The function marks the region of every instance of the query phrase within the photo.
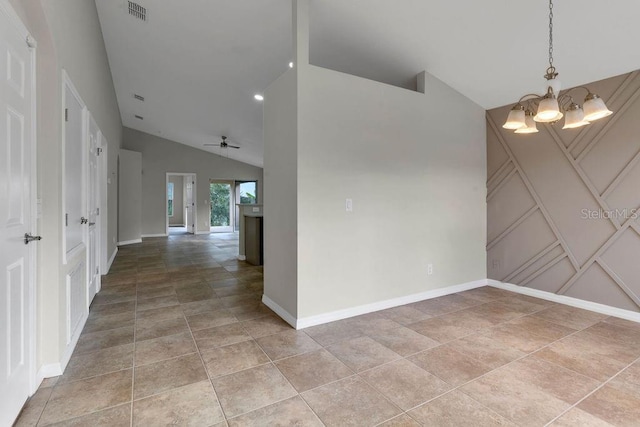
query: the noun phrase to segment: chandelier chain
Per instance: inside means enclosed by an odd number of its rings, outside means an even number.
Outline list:
[[[552,0],[550,0],[549,3],[549,52],[548,50],[549,56],[549,67],[554,69],[553,64],[553,4]]]

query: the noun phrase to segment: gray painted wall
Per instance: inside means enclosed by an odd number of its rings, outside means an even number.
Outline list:
[[[487,159],[488,167],[487,226],[488,230],[487,263],[489,278],[634,311],[640,311],[640,213],[640,192],[637,187],[640,180],[640,71],[589,84],[589,88],[604,99],[614,115],[578,129],[561,130],[562,121],[554,126],[538,124],[539,134],[518,135],[501,127],[511,105],[487,112]]]
[[[118,240],[119,244],[123,243],[140,241],[142,233],[142,153],[121,149],[119,157],[119,191]]]
[[[435,78],[428,76],[425,95],[330,70],[298,63],[296,68],[286,73],[267,89],[265,99],[265,295],[298,319],[302,319],[486,278],[486,204],[485,113],[483,109]],[[345,212],[346,198],[353,199],[353,212]],[[426,275],[429,262],[434,266],[433,276]]]
[[[169,217],[169,225],[185,225],[184,216],[184,210],[183,189],[184,181],[183,176],[178,175],[169,176],[169,182],[174,184],[173,212],[173,216]]]
[[[269,86],[265,93],[264,120],[264,138],[265,142],[264,159],[265,171],[264,216],[264,293],[294,317],[298,314],[297,273],[297,238],[297,203],[298,199],[297,186],[297,79],[295,70],[289,70]]]
[[[142,153],[142,235],[166,234],[166,173],[195,173],[197,177],[197,184],[196,205],[198,222],[196,226],[197,232],[207,233],[210,229],[209,222],[209,179],[232,180],[258,180],[259,192],[259,198],[262,193],[263,174],[261,168],[250,165],[203,151],[172,141],[124,127],[123,135],[123,148]]]

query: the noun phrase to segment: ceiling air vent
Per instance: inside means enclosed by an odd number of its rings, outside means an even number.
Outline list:
[[[147,13],[146,8],[134,2],[130,1],[128,1],[128,7],[129,13],[130,15],[143,21],[147,21]]]
[[[135,118],[140,120],[144,120],[144,118],[142,116],[138,115],[134,115]]]
[[[142,96],[137,94],[133,94],[133,97],[138,100],[144,102],[145,100],[146,99]]]

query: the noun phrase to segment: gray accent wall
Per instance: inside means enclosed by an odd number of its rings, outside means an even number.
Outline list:
[[[562,130],[562,121],[554,126],[538,124],[539,134],[518,135],[501,127],[511,105],[487,111],[487,266],[489,278],[541,290],[634,311],[640,310],[640,140],[640,71],[588,84],[589,88],[603,98],[614,114],[582,128]],[[577,92],[576,99],[583,100],[583,92]]]
[[[220,156],[182,144],[125,127],[123,131],[123,148],[142,153],[142,235],[160,235],[166,233],[166,173],[195,173],[197,177],[196,207],[197,217],[196,231],[200,233],[208,233],[210,228],[209,209],[210,198],[209,191],[209,180],[237,180],[258,181],[258,198],[262,193],[263,172],[261,168]]]

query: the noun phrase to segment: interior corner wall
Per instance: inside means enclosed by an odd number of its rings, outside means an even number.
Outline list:
[[[169,219],[169,225],[176,225],[183,226],[185,225],[184,210],[183,188],[184,180],[184,176],[178,175],[169,175],[169,182],[174,184],[173,197],[173,215]]]
[[[587,84],[591,91],[600,95],[615,114],[584,127],[563,130],[560,123],[552,126],[539,123],[537,134],[519,135],[501,128],[510,105],[487,112],[488,208],[488,278],[633,311],[640,312],[640,193],[637,186],[640,180],[640,70],[635,72]]]
[[[166,233],[166,173],[195,173],[197,177],[196,186],[196,208],[197,216],[196,233],[208,233],[210,229],[210,196],[209,183],[210,179],[248,181],[258,181],[258,198],[262,192],[263,173],[261,168],[200,150],[192,147],[125,127],[123,131],[123,148],[142,153],[142,235],[161,235]]]
[[[119,177],[119,191],[118,240],[119,244],[124,244],[136,242],[140,242],[142,235],[142,164],[143,158],[141,153],[122,149],[121,148],[119,156],[119,163],[118,167]]]
[[[429,76],[424,94],[313,66],[298,68],[297,235],[298,318],[319,315],[486,278],[486,167],[485,110],[435,78]],[[345,199],[353,200],[353,212],[346,212]],[[433,275],[427,275],[427,264],[433,264]]]
[[[264,113],[264,139],[265,143],[264,156],[264,213],[265,219],[264,232],[264,295],[277,304],[295,319],[298,315],[298,261],[297,248],[298,244],[297,227],[298,205],[297,122],[297,78],[295,70],[288,70],[265,90]]]

